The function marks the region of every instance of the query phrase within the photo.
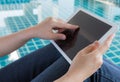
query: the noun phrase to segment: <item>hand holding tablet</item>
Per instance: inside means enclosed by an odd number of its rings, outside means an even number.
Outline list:
[[[71,63],[73,59],[80,50],[81,50],[90,44],[97,40],[100,42],[98,43],[103,43],[109,35],[110,35],[116,32],[117,31],[117,27],[113,24],[108,22],[106,22],[106,20],[99,17],[89,12],[82,9],[81,9],[75,13],[69,20],[68,23],[76,25],[79,25],[80,29],[77,29],[75,32],[70,30],[66,30],[62,33],[65,34],[67,36],[66,40],[62,41],[63,40],[51,41],[53,44],[68,62],[71,64]]]
[[[82,82],[84,81],[94,73],[100,68],[103,62],[103,55],[109,47],[111,43],[114,36],[115,35],[110,35],[103,44],[99,44],[99,43],[100,42],[96,41],[83,49],[77,53],[77,54],[73,60],[73,62],[72,62],[70,67],[67,73],[62,77],[56,81],[54,82]]]

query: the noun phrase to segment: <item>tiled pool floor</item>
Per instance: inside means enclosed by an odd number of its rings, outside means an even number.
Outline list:
[[[30,0],[32,1],[27,0],[27,2],[22,2],[22,0],[15,0],[14,1],[14,3],[10,2],[8,3],[4,0],[4,4],[0,2],[0,17],[2,17],[0,21],[1,22],[0,27],[0,36],[4,36],[21,30],[29,27],[34,25],[43,20],[47,17],[52,16],[60,18],[65,20],[70,16],[78,9],[82,7],[108,20],[109,21],[116,23],[120,28],[120,5],[118,4],[115,5],[115,1],[114,4],[111,2],[106,2],[102,0],[63,0],[45,0],[47,1],[41,0]],[[46,45],[50,43],[49,41],[36,38],[34,38],[28,42],[22,47],[13,53],[10,54],[10,55],[0,58],[0,68],[1,68],[16,60],[25,55],[36,50],[37,49],[41,48]],[[109,50],[105,53],[104,57],[108,59],[115,64],[120,66],[120,29],[119,29],[115,37]],[[20,2],[18,3],[17,1],[18,1]]]

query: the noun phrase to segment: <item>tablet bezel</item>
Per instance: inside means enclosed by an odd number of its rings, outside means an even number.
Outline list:
[[[112,23],[105,19],[101,17],[96,15],[97,14],[94,14],[87,10],[81,8],[75,12],[67,21],[67,22],[71,19],[80,11],[82,11],[90,15],[91,16],[96,18],[97,19],[102,21],[107,24],[111,26],[111,30],[110,28],[109,31],[108,31],[97,41],[101,44],[105,41],[106,37],[107,37],[112,34],[116,32],[118,28],[117,27],[114,23]],[[51,40],[51,42],[57,49],[67,61],[68,61],[71,65],[72,61],[66,54],[56,43],[54,40]]]

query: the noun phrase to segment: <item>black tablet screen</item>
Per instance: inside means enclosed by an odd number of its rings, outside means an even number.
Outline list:
[[[75,30],[77,31],[66,30],[63,32],[67,37],[67,39],[63,41],[61,40],[57,40],[56,42],[59,46],[68,56],[71,60],[74,58],[77,53],[78,52],[82,49],[90,44],[96,40],[99,40],[111,27],[111,26],[91,16],[82,11],[80,11],[67,23],[76,24],[74,25],[79,25],[80,29]]]

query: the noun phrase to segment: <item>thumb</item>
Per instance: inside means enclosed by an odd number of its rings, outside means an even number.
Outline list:
[[[53,39],[56,40],[65,40],[66,38],[66,36],[65,35],[60,33],[55,33],[57,34],[53,34]]]

